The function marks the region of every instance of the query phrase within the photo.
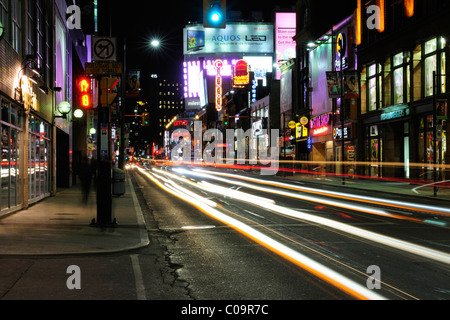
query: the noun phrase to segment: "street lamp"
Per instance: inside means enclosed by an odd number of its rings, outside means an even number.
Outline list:
[[[158,48],[160,45],[160,41],[157,39],[152,39],[150,43],[153,48]]]

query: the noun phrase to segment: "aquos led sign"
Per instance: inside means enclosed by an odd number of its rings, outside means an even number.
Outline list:
[[[195,55],[213,53],[267,53],[272,54],[274,51],[274,33],[272,24],[235,24],[229,23],[225,29],[205,28],[201,25],[195,25],[184,28],[184,55]]]

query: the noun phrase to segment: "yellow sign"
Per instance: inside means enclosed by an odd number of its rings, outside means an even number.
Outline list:
[[[307,117],[302,117],[300,120],[301,125],[305,125],[308,124],[309,120]]]
[[[295,129],[296,127],[296,122],[295,121],[291,121],[288,123],[288,127],[291,129]]]

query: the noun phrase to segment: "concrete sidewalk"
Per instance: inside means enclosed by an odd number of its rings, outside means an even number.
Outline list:
[[[91,226],[92,219],[97,219],[96,196],[95,190],[91,190],[88,202],[83,204],[81,188],[77,186],[59,191],[56,196],[45,199],[31,206],[27,209],[12,214],[0,219],[0,255],[52,255],[75,254],[107,253],[118,252],[143,247],[149,244],[149,240],[143,216],[130,179],[127,176],[125,194],[119,197],[113,195],[112,204],[112,217],[117,219],[116,227],[101,228],[97,226]]]

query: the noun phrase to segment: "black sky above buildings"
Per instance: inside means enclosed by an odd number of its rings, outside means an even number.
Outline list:
[[[183,28],[189,23],[203,23],[203,0],[190,1],[172,0],[153,1],[131,0],[107,0],[111,7],[112,23],[112,33],[118,37],[125,37],[127,42],[127,65],[129,69],[140,70],[143,78],[153,73],[166,74],[180,73],[183,59]],[[295,8],[297,0],[278,0],[274,1],[254,0],[227,0],[227,13],[234,11],[241,11],[243,18],[250,17],[251,11],[261,11],[265,21],[271,21],[272,11],[277,7],[284,9]],[[333,13],[326,9],[330,1],[312,0],[323,2],[323,19],[330,19],[330,25],[338,21],[333,21]],[[341,0],[342,10],[346,10],[350,7],[356,7],[356,0]],[[157,49],[152,49],[149,44],[151,38],[158,38],[161,42],[161,47]]]
[[[183,38],[183,28],[190,22],[202,23],[203,15],[203,0],[187,1],[142,1],[132,0],[120,1],[112,0],[112,11],[113,33],[119,36],[125,36],[127,40],[127,46],[128,66],[137,69],[153,73],[164,72],[171,69],[176,64],[182,62],[183,56],[182,44]],[[295,5],[296,0],[265,1],[245,0],[227,0],[227,11],[242,11],[244,16],[251,11],[263,11],[267,17],[266,21],[270,20],[270,12],[277,6],[289,8]],[[161,46],[158,50],[150,48],[149,41],[155,37],[161,40]]]

